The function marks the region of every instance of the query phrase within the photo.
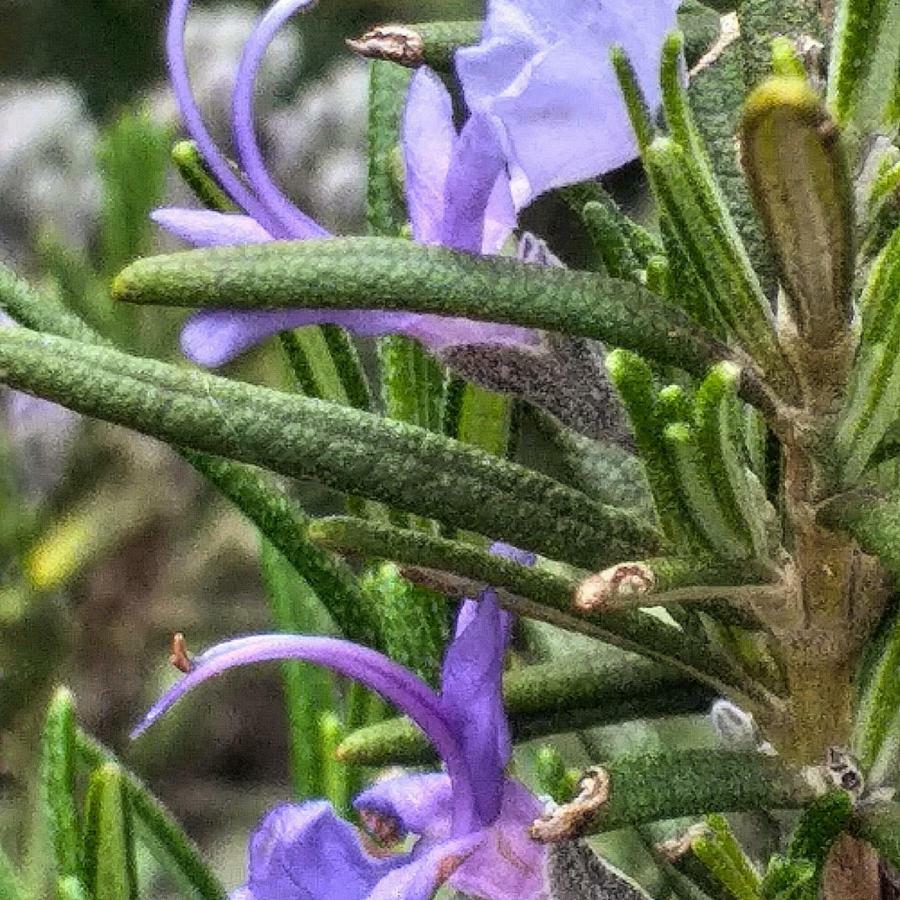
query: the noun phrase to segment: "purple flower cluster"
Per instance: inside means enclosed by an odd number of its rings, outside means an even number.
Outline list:
[[[374,650],[339,639],[293,635],[262,635],[228,641],[197,657],[193,669],[160,698],[134,732],[141,734],[192,688],[234,667],[260,662],[292,659],[315,663],[364,684],[408,715],[428,736],[446,767],[442,772],[398,776],[375,784],[357,796],[353,805],[373,833],[394,843],[414,835],[412,849],[378,857],[367,851],[356,830],[323,801],[277,806],[264,817],[250,841],[248,882],[232,896],[234,900],[424,900],[445,882],[465,893],[494,900],[537,900],[544,887],[545,847],[531,840],[527,828],[541,812],[540,802],[527,788],[504,773],[512,751],[502,699],[501,678],[511,624],[492,589],[485,589],[477,601],[467,600],[461,605],[454,637],[446,652],[439,694],[414,674]],[[497,543],[491,550],[530,566],[534,556]]]
[[[438,77],[423,68],[412,79],[402,125],[407,205],[414,239],[472,253],[498,253],[516,226],[516,213],[548,188],[596,176],[636,157],[636,147],[608,56],[609,47],[620,42],[630,54],[648,100],[658,101],[657,72],[663,35],[674,26],[677,0],[649,0],[644,6],[640,28],[635,28],[633,6],[624,0],[566,0],[551,7],[540,0],[490,0],[482,43],[457,52],[457,69],[471,114],[458,135],[453,123],[450,97]],[[190,0],[172,0],[166,44],[172,83],[184,123],[213,174],[242,213],[228,214],[201,210],[168,208],[154,212],[155,222],[195,247],[286,240],[328,239],[330,233],[296,207],[277,186],[266,168],[254,127],[254,85],[266,50],[290,16],[312,5],[313,0],[276,0],[262,16],[246,44],[236,77],[232,105],[233,142],[242,176],[237,175],[208,132],[192,92],[184,50],[184,31]],[[379,310],[278,310],[253,312],[225,310],[203,311],[188,321],[181,338],[185,355],[203,365],[218,366],[280,330],[315,324],[336,324],[364,337],[402,333],[437,351],[460,346],[540,346],[540,334],[527,329],[450,317]]]

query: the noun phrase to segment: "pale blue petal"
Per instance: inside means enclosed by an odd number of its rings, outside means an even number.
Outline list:
[[[246,215],[221,213],[207,210],[183,208],[162,208],[153,211],[150,216],[151,220],[174,236],[196,247],[205,247],[265,243],[274,238],[254,219]]]

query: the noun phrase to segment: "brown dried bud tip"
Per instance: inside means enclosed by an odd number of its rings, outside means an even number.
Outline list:
[[[586,771],[579,782],[579,794],[575,799],[542,816],[533,822],[530,829],[530,834],[533,839],[542,843],[553,843],[575,839],[581,836],[609,798],[610,782],[610,775],[602,767],[592,767]]]
[[[655,586],[655,577],[651,569],[643,563],[622,563],[591,576],[578,587],[574,602],[575,607],[582,612],[591,612],[602,611],[614,605],[617,598],[632,597],[643,595],[649,592]]]
[[[411,68],[420,67],[424,61],[424,40],[420,34],[408,26],[400,24],[386,24],[374,28],[357,39],[347,39],[346,44],[362,57],[389,61]]]
[[[194,669],[193,663],[187,651],[185,639],[183,633],[175,633],[172,638],[171,647],[171,652],[169,660],[170,664],[186,675]]]
[[[709,829],[704,825],[694,825],[680,836],[656,844],[655,849],[668,863],[675,864],[690,852],[696,839],[708,833]]]

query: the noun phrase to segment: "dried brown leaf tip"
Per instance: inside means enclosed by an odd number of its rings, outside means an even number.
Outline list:
[[[169,659],[170,664],[183,673],[188,674],[193,670],[194,666],[193,662],[188,653],[184,635],[180,632],[173,635],[171,645],[171,651]]]
[[[691,852],[694,841],[708,833],[709,829],[704,825],[695,825],[679,836],[656,844],[655,849],[667,862],[674,864]]]
[[[589,577],[579,585],[575,595],[574,604],[579,611],[587,613],[607,611],[621,605],[623,600],[644,595],[651,591],[655,585],[655,575],[645,563],[629,562],[616,565]]]
[[[424,40],[418,32],[408,26],[400,24],[385,24],[372,29],[356,39],[347,39],[346,44],[355,52],[363,57],[388,61],[412,68],[420,67],[424,61]]]
[[[530,834],[533,839],[542,843],[553,843],[570,840],[581,836],[599,811],[609,798],[610,776],[602,767],[592,767],[586,771],[579,782],[579,794],[570,802],[559,806],[535,820],[530,829]]]

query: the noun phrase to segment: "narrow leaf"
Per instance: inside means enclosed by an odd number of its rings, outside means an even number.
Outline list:
[[[889,803],[860,812],[851,823],[851,830],[854,835],[868,842],[889,862],[896,868],[900,868],[900,803]]]
[[[837,496],[823,506],[818,513],[818,521],[825,526],[851,534],[859,543],[862,550],[878,558],[881,563],[895,578],[900,576],[900,496],[883,497],[862,492],[851,492]]]
[[[315,733],[317,716],[333,707],[337,696],[333,676],[323,668],[297,662],[288,662],[281,666],[290,742],[291,775],[296,799],[308,799],[320,795],[320,775],[322,767],[317,745],[310,737]],[[319,599],[290,563],[264,538],[261,543],[260,564],[272,618],[278,630],[287,633],[321,634],[329,632],[333,627],[330,617]]]
[[[74,876],[68,876],[59,878],[57,885],[56,900],[93,900],[80,880]]]
[[[210,375],[20,329],[0,331],[0,366],[8,384],[65,404],[78,411],[130,427],[177,444],[218,453],[298,477],[313,477],[336,488],[379,500],[573,562],[595,568],[607,560],[645,554],[657,544],[656,532],[629,514],[603,506],[549,478],[438,435],[347,408],[235,382]]]
[[[857,710],[857,723],[854,738],[854,749],[864,771],[868,771],[874,763],[900,709],[900,617],[894,621],[888,633],[881,655],[870,674]]]
[[[181,451],[188,461],[243,512],[261,531],[272,545],[280,551],[326,606],[342,634],[352,640],[364,641],[370,646],[381,646],[381,641],[377,618],[370,602],[351,569],[341,560],[323,551],[308,540],[306,533],[310,521],[303,511],[274,480],[253,468],[192,451]]]
[[[91,776],[87,794],[85,820],[85,873],[87,883],[95,900],[137,900],[138,894],[131,816],[123,789],[122,772],[116,764],[106,763],[95,771]]]
[[[417,245],[405,240],[377,238],[343,238],[324,241],[278,242],[250,246],[213,248],[144,259],[128,267],[115,279],[114,294],[121,301],[186,306],[221,306],[224,296],[234,308],[378,308],[401,309],[509,323],[596,339],[645,353],[648,357],[699,373],[729,355],[726,348],[642,286],[589,273],[539,267],[501,257],[475,257],[434,246]]]
[[[600,791],[596,810],[585,824],[573,829],[568,838],[614,830],[647,822],[718,811],[740,811],[762,809],[787,809],[803,807],[815,797],[801,769],[789,766],[779,759],[752,752],[685,750],[664,752],[612,760],[601,766],[597,783],[602,782],[604,773],[608,778],[608,794],[604,800]],[[547,832],[536,823],[531,834],[540,840]],[[569,813],[564,805],[559,812],[560,819],[566,820]]]
[[[18,875],[11,861],[4,851],[0,847],[0,896],[6,900],[24,900],[24,893],[22,885]]]
[[[740,132],[743,164],[751,187],[752,195],[777,260],[781,282],[790,301],[792,313],[801,336],[815,349],[824,349],[847,339],[851,313],[851,291],[854,261],[852,188],[840,136],[825,112],[818,97],[805,78],[781,77],[768,80],[751,94],[745,106]]]
[[[59,688],[52,698],[47,711],[42,739],[42,753],[41,774],[42,799],[48,820],[49,830],[54,850],[56,870],[59,876],[82,876],[81,834],[75,794],[76,760],[74,698],[66,688]]]
[[[737,560],[749,557],[749,547],[744,537],[735,527],[716,494],[715,484],[701,450],[698,434],[688,423],[675,423],[666,427],[664,434],[677,474],[681,494],[692,516],[694,524],[703,534],[711,548],[727,559]]]
[[[692,850],[710,871],[728,890],[738,900],[759,900],[759,877],[739,846],[725,818],[720,815],[712,815],[707,817],[706,823],[709,831],[698,836],[692,843]]]
[[[437,575],[442,593],[473,596],[485,583],[499,589],[499,602],[513,611],[570,630],[587,634],[611,644],[675,666],[699,680],[716,685],[720,691],[733,675],[723,661],[705,642],[694,644],[678,629],[651,615],[635,610],[616,612],[582,612],[574,606],[574,596],[577,580],[571,576],[559,575],[541,567],[527,568],[461,543],[387,525],[358,519],[322,519],[311,526],[310,537],[331,547],[428,567],[424,569],[406,569],[407,576]],[[432,569],[447,569],[470,577],[456,580]],[[530,602],[524,597],[534,597],[538,602]]]
[[[829,68],[828,101],[840,124],[852,127],[860,138],[875,130],[885,121],[893,91],[895,77],[900,65],[900,6],[892,0],[841,0],[836,5],[836,15]]]
[[[175,876],[189,894],[205,900],[227,900],[227,893],[203,861],[198,849],[177,824],[165,808],[133,774],[121,769],[122,789],[131,808],[140,839],[145,843],[163,868]],[[79,730],[76,736],[78,757],[89,770],[109,764],[120,765],[113,753]]]

